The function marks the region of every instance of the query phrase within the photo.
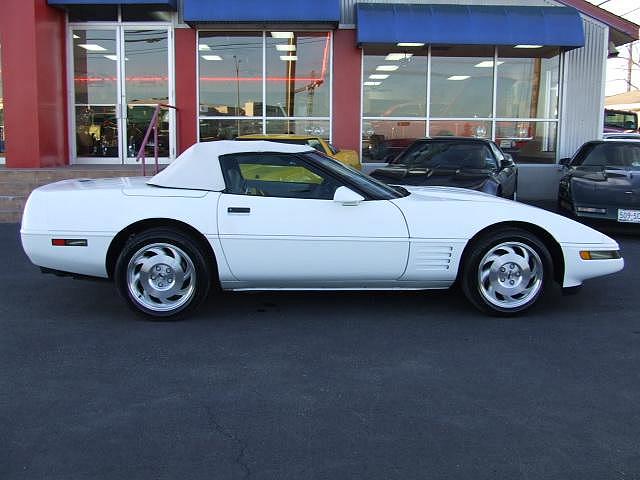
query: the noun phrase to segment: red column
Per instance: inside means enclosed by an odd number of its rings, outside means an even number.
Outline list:
[[[6,143],[6,162],[8,167],[33,168],[59,166],[68,164],[68,127],[66,93],[65,19],[62,11],[48,6],[46,0],[3,0],[0,18],[0,30],[2,45],[2,64]]]
[[[177,121],[178,155],[197,141],[197,90],[198,80],[196,76],[196,61],[197,57],[196,46],[196,33],[195,29],[179,28],[175,30],[175,79],[176,93]]]
[[[333,113],[332,136],[333,144],[342,149],[351,149],[359,151],[361,142],[360,134],[361,112],[361,82],[362,78],[361,67],[362,50],[357,47],[355,30],[345,30],[335,30],[333,40]]]

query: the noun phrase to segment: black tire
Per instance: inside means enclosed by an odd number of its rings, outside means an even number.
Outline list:
[[[518,228],[506,227],[488,233],[467,246],[464,256],[460,278],[460,285],[467,299],[479,310],[494,316],[510,316],[531,308],[542,295],[553,280],[553,263],[548,250],[542,241],[530,232]],[[500,292],[515,292],[519,289],[523,291],[512,296]]]
[[[212,273],[210,266],[197,242],[184,233],[168,228],[153,228],[130,238],[122,249],[115,266],[114,277],[117,289],[126,301],[130,308],[152,320],[180,320],[199,306],[207,297],[211,288]]]

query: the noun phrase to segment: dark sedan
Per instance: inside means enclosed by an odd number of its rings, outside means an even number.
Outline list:
[[[568,169],[560,182],[558,199],[560,207],[576,216],[632,223],[640,223],[640,140],[603,140],[588,142],[581,147],[571,159],[562,159],[561,163]]]
[[[472,189],[507,198],[515,199],[517,184],[517,168],[509,155],[504,153],[491,140],[460,137],[434,137],[415,141],[385,167],[377,169],[369,174],[373,177],[388,184],[416,186],[446,186]]]

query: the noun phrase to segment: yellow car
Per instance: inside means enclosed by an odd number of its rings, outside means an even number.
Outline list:
[[[284,134],[253,134],[238,136],[235,140],[245,141],[246,140],[264,140],[282,143],[308,145],[325,154],[337,160],[358,170],[362,167],[357,152],[353,150],[339,150],[321,137],[304,135]]]

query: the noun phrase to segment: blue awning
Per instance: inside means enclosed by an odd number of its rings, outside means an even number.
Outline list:
[[[339,23],[340,17],[340,0],[224,0],[183,0],[183,14],[185,22],[192,23],[223,22],[230,23],[269,23],[273,22],[310,23]]]
[[[358,3],[356,7],[357,23],[357,40],[359,44],[389,44],[401,42],[411,42],[438,45],[537,45],[559,47],[570,49],[584,46],[584,33],[582,20],[577,10],[569,7],[460,5]]]
[[[48,0],[48,4],[54,6],[66,6],[109,5],[150,5],[169,8],[173,10],[177,10],[177,0]]]

